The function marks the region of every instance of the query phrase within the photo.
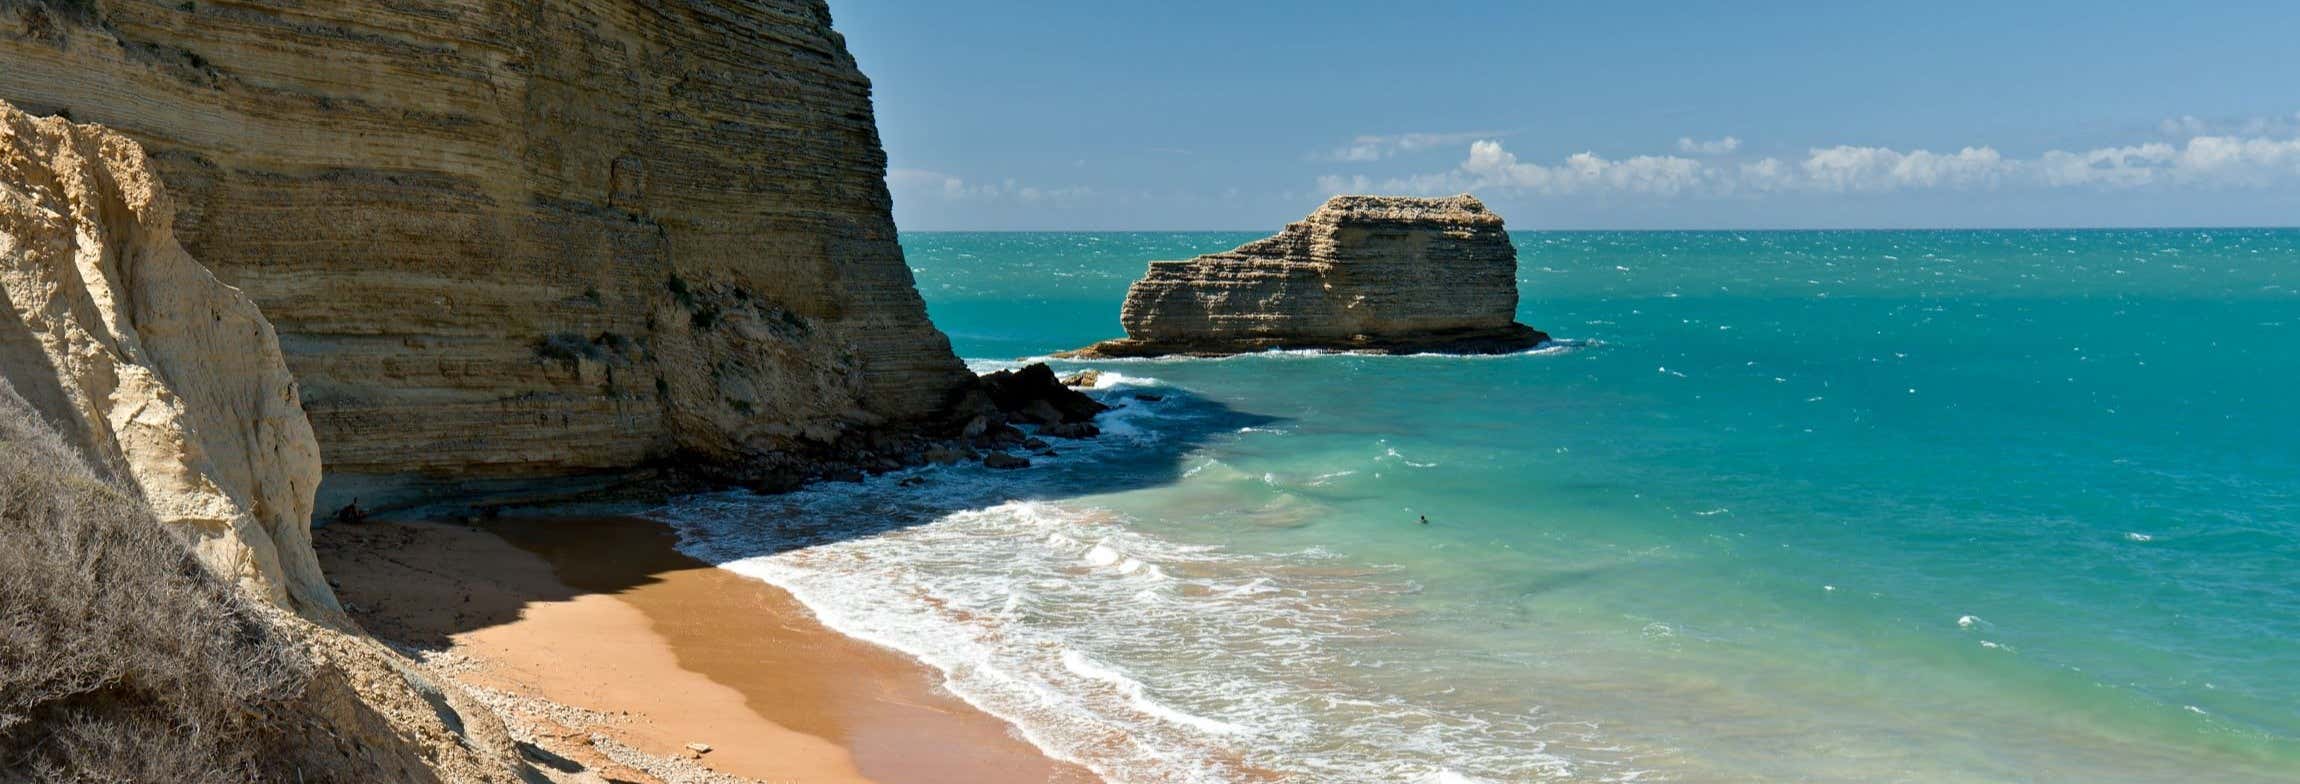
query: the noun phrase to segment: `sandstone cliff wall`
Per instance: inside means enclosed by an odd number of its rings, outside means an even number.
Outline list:
[[[1278,348],[1321,348],[1349,350],[1487,352],[1520,350],[1539,343],[1547,336],[1515,322],[1517,257],[1501,218],[1468,194],[1441,199],[1339,195],[1276,235],[1231,250],[1182,261],[1153,261],[1146,275],[1131,286],[1120,317],[1128,338],[1100,343],[1081,355],[1222,354]]]
[[[295,0],[0,0],[0,100],[118,129],[144,144],[180,204],[174,233],[223,280],[248,292],[274,322],[336,488],[339,475],[521,478],[611,471],[677,452],[720,459],[832,440],[849,431],[938,418],[972,383],[926,315],[895,239],[868,87],[819,0],[411,0],[389,3],[312,3]]]
[[[30,116],[0,102],[0,298],[0,377],[112,479],[136,488],[161,521],[176,528],[213,572],[259,595],[326,619],[340,612],[311,549],[308,524],[321,471],[317,446],[271,327],[248,298],[211,275],[172,238],[173,208],[137,143],[101,128]]]

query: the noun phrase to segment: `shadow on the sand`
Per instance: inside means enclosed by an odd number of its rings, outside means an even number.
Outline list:
[[[587,594],[622,592],[661,582],[664,574],[710,566],[676,551],[677,535],[660,524],[632,518],[569,518],[565,519],[504,519],[477,526],[445,522],[385,522],[331,525],[314,531],[314,545],[332,586],[348,613],[376,636],[417,649],[442,650],[450,647],[449,636],[517,621],[534,604],[568,601]]]
[[[705,561],[679,551],[678,531],[658,522],[613,517],[507,518],[471,525],[440,523],[331,525],[314,532],[323,564],[356,618],[381,637],[421,648],[445,649],[450,635],[513,622],[533,603],[567,601],[584,594],[617,594],[661,582],[665,575],[733,560],[872,536],[1012,500],[1058,500],[1174,484],[1189,470],[1189,455],[1215,439],[1282,420],[1241,411],[1177,388],[1120,388],[1100,395],[1117,409],[1101,418],[1109,433],[1087,440],[1047,439],[1058,455],[1033,455],[1030,468],[999,470],[973,463],[893,472],[856,483],[822,482],[785,495],[758,496],[736,491],[674,503],[674,515],[698,503],[737,517],[736,534],[699,542]],[[538,558],[520,558],[500,547],[497,537]]]

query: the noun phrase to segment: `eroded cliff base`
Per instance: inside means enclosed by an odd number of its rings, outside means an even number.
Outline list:
[[[1002,468],[1028,468],[1031,455],[1053,454],[1061,442],[1099,437],[1096,417],[1110,407],[1075,389],[1080,379],[1061,380],[1045,363],[971,377],[966,418],[936,425],[848,431],[830,442],[803,442],[782,450],[753,452],[736,460],[701,452],[675,452],[625,470],[544,478],[431,477],[420,475],[332,474],[320,497],[321,518],[352,522],[373,515],[392,520],[455,519],[474,521],[499,517],[624,512],[682,494],[741,489],[760,494],[783,494],[816,482],[859,482],[871,476],[934,464],[983,463]]]

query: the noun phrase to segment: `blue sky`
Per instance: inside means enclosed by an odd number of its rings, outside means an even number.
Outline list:
[[[1593,2],[1120,2],[833,0],[834,20],[872,80],[902,229],[1275,229],[1337,192],[1477,193],[1519,228],[1718,228],[2300,225],[2300,3],[1933,2],[1929,3]]]

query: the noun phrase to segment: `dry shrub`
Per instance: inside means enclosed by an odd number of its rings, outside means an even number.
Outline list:
[[[99,476],[0,379],[0,782],[236,782],[274,779],[298,699],[313,676],[303,649],[235,591],[198,565],[186,545],[165,530],[137,495]]]

